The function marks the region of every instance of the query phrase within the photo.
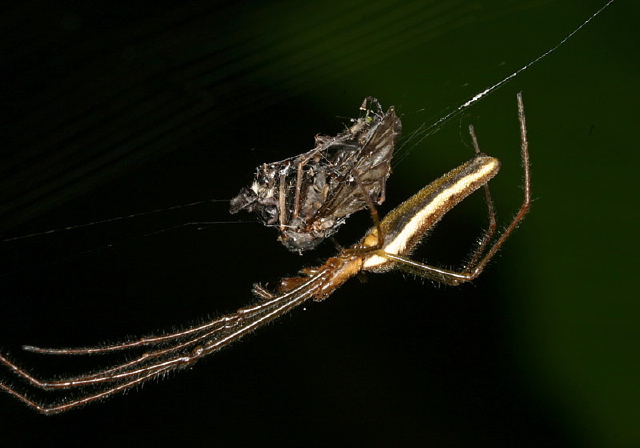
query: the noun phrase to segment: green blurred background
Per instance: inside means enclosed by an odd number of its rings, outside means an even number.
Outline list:
[[[396,105],[404,130],[383,214],[441,173],[472,157],[467,125],[474,123],[482,150],[503,160],[503,172],[491,183],[500,221],[505,224],[517,208],[522,194],[515,92],[523,92],[530,138],[534,203],[529,216],[477,283],[456,288],[441,288],[397,274],[370,276],[366,285],[353,281],[322,304],[312,304],[170,381],[62,416],[43,419],[5,396],[0,410],[3,439],[26,444],[59,439],[105,444],[265,445],[458,446],[640,446],[640,393],[639,378],[640,306],[635,289],[638,246],[637,116],[639,67],[638,5],[618,0],[564,46],[492,94],[437,128],[430,126],[465,101],[547,51],[604,4],[598,1],[355,1],[169,2],[138,2],[120,5],[93,0],[80,2],[30,2],[1,7],[0,229],[4,238],[213,198],[228,199],[251,180],[255,166],[310,149],[315,133],[338,133],[367,95],[376,96],[385,107]],[[19,352],[19,344],[86,345],[195,321],[205,315],[232,310],[249,301],[252,281],[271,282],[336,251],[330,243],[302,259],[279,247],[273,231],[251,223],[182,228],[147,237],[135,237],[192,221],[229,221],[223,201],[115,224],[2,243],[2,305],[0,345],[23,364],[58,373],[70,370],[64,359],[47,364]],[[481,196],[451,213],[416,256],[441,265],[456,266],[487,223]],[[337,235],[346,246],[363,234],[371,222],[365,212]]]

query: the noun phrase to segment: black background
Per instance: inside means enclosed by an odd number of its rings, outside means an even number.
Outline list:
[[[482,150],[503,160],[503,171],[491,185],[502,224],[519,206],[521,176],[515,92],[523,91],[529,127],[535,200],[531,214],[479,281],[456,288],[439,287],[395,273],[369,276],[366,284],[353,280],[324,302],[308,304],[230,348],[169,379],[63,415],[43,418],[6,395],[0,407],[1,438],[8,446],[50,443],[140,446],[316,445],[419,446],[631,446],[640,443],[637,374],[638,306],[632,281],[637,263],[637,139],[638,61],[637,8],[618,1],[562,48],[416,145],[407,137],[543,53],[603,5],[598,1],[360,2],[165,2],[35,2],[5,6],[2,16],[0,227],[5,238],[209,199],[228,199],[251,180],[256,164],[281,159],[310,149],[315,133],[338,133],[368,94],[377,97],[385,108],[394,103],[403,121],[406,144],[398,152],[383,214],[429,181],[472,156],[466,125],[475,124]],[[60,374],[100,364],[100,360],[42,359],[19,351],[20,344],[77,347],[181,326],[249,303],[252,282],[273,283],[336,252],[331,243],[304,257],[288,253],[275,240],[275,232],[253,223],[192,226],[139,237],[188,222],[232,220],[223,201],[119,222],[2,243],[0,345],[18,362],[46,375]],[[481,196],[454,210],[415,256],[440,265],[456,266],[487,223]],[[350,245],[370,226],[370,218],[362,212],[337,235],[339,243]]]

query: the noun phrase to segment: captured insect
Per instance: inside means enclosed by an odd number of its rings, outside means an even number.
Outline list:
[[[219,350],[310,299],[321,301],[328,297],[350,278],[363,271],[381,273],[397,269],[438,282],[454,285],[473,280],[478,276],[523,219],[530,207],[530,175],[527,133],[522,95],[517,95],[521,143],[521,155],[524,168],[524,198],[518,211],[504,231],[495,236],[497,226],[488,183],[499,171],[500,161],[481,152],[473,127],[469,128],[475,150],[474,157],[431,183],[379,220],[372,195],[366,184],[356,182],[371,213],[374,224],[359,242],[331,257],[321,266],[301,269],[301,276],[283,278],[273,292],[258,284],[254,285],[253,292],[257,302],[224,316],[177,332],[155,336],[151,335],[129,342],[82,348],[43,348],[24,345],[25,350],[45,355],[89,355],[123,352],[125,360],[118,364],[78,376],[58,378],[54,380],[43,380],[1,355],[0,363],[11,370],[17,377],[28,385],[47,392],[58,391],[65,396],[60,399],[34,399],[7,382],[0,382],[1,388],[30,407],[44,414],[63,412],[116,394],[153,378],[158,378],[170,371],[191,366],[200,359]],[[477,247],[473,250],[468,262],[458,271],[448,270],[414,261],[409,256],[427,234],[447,212],[480,187],[484,187],[489,217],[489,225]]]
[[[401,130],[401,122],[392,106],[385,114],[377,99],[368,96],[363,102],[360,108],[365,115],[352,120],[355,124],[336,136],[317,135],[315,148],[303,154],[277,162],[262,165],[257,168],[254,180],[250,188],[244,188],[230,202],[230,212],[234,214],[242,210],[255,212],[264,225],[277,227],[280,233],[278,240],[291,251],[300,253],[314,248],[325,239],[335,234],[349,215],[365,208],[372,202],[380,205],[385,201],[386,181],[391,172],[391,161],[396,143]]]

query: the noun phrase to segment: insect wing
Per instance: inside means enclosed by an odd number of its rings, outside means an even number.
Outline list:
[[[396,142],[401,130],[401,123],[395,114],[395,110],[392,106],[378,125],[371,129],[364,144],[354,156],[348,165],[352,164],[352,168],[346,173],[335,179],[335,186],[332,194],[318,211],[315,219],[320,220],[330,217],[337,221],[367,207],[368,201],[363,195],[363,190],[367,193],[371,201],[380,205],[385,201],[386,180],[391,173],[391,162]]]

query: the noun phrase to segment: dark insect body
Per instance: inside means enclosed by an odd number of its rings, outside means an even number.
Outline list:
[[[394,149],[401,130],[401,123],[392,105],[385,114],[377,99],[368,96],[361,105],[362,117],[353,120],[354,124],[337,136],[317,135],[315,148],[302,154],[278,162],[266,163],[258,167],[251,187],[242,189],[238,195],[231,200],[230,209],[231,214],[244,210],[255,213],[264,225],[278,228],[280,235],[278,239],[290,250],[301,253],[315,248],[325,239],[335,234],[349,215],[365,208],[371,203],[380,205],[385,201],[386,181],[391,172],[391,161]]]

